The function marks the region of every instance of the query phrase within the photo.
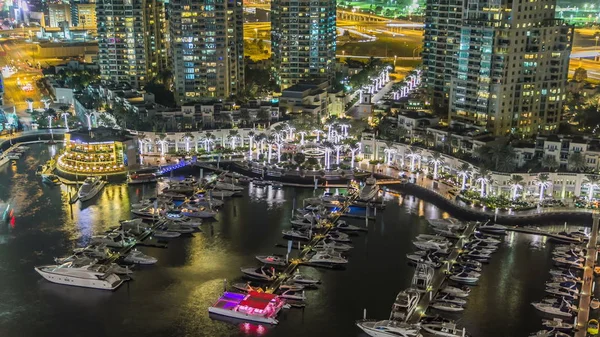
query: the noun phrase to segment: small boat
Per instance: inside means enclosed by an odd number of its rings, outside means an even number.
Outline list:
[[[471,289],[468,287],[459,287],[447,286],[441,289],[441,293],[451,295],[455,297],[468,297],[470,293]]]
[[[456,281],[462,283],[475,283],[478,281],[479,277],[472,276],[466,273],[456,273],[458,274],[454,274],[449,277],[451,280]]]
[[[162,211],[160,208],[146,207],[147,208],[137,209],[132,208],[130,211],[133,215],[137,216],[143,219],[152,219],[160,217],[162,213]]]
[[[187,204],[193,207],[208,207],[209,209],[222,207],[225,204],[224,201],[213,198],[210,198],[206,196],[201,196],[203,197],[198,197],[192,200],[187,202]]]
[[[571,290],[566,289],[562,288],[546,288],[545,291],[546,293],[562,297],[576,299],[578,298],[578,294],[577,289]]]
[[[437,301],[433,303],[432,302],[431,307],[438,310],[453,312],[464,311],[464,307],[461,305],[456,304],[442,301]]]
[[[187,225],[187,226],[196,228],[201,226],[202,222],[200,219],[195,219],[188,216],[177,210],[173,210],[165,213],[164,218],[168,221],[179,224]]]
[[[217,181],[215,184],[215,189],[219,190],[228,191],[239,192],[244,190],[244,187],[238,186],[232,183],[228,183],[220,181]]]
[[[215,190],[217,189],[209,191],[209,196],[210,194],[211,198],[220,198],[231,197],[237,194],[239,194],[240,193],[236,191],[224,190]]]
[[[535,333],[530,335],[529,337],[571,337],[571,335],[560,331],[554,330],[549,331],[547,330],[540,330]]]
[[[188,204],[185,204],[180,207],[179,211],[180,211],[182,215],[193,218],[214,218],[217,214],[217,212],[202,206],[197,207],[193,207]]]
[[[365,184],[359,193],[359,197],[358,199],[362,201],[370,201],[375,198],[380,190],[380,188],[377,184],[376,179],[372,176],[370,177],[369,177],[365,180]]]
[[[552,269],[554,270],[550,270],[550,274],[554,276],[559,276],[568,278],[580,282],[582,281],[581,277],[575,275],[575,272],[571,271],[570,269],[568,270],[562,270]]]
[[[242,273],[243,273],[247,276],[253,278],[268,281],[273,281],[276,277],[274,268],[260,267],[258,268],[241,268]]]
[[[408,254],[406,255],[407,259],[415,263],[423,263],[430,266],[434,268],[439,268],[442,266],[442,262],[439,259],[439,258],[432,254],[427,252],[422,251],[418,251],[413,254]]]
[[[284,187],[283,183],[279,182],[273,182],[271,185],[273,189],[282,189]]]
[[[409,288],[399,293],[398,294],[392,306],[391,314],[389,319],[395,319],[406,320],[413,314],[417,307],[421,296],[421,293],[417,289]]]
[[[163,238],[176,238],[182,235],[181,234],[180,232],[171,231],[159,230],[155,230],[153,234],[154,237]]]
[[[497,239],[479,232],[475,232],[473,235],[474,238],[481,241],[489,243],[498,244],[502,241],[498,239]]]
[[[427,220],[430,225],[435,228],[457,229],[463,228],[464,226],[464,222],[463,224],[460,220],[453,218],[446,218],[442,219],[429,219]]]
[[[450,337],[463,337],[468,336],[464,328],[460,329],[456,327],[456,324],[452,323],[429,323],[427,324],[421,324],[421,328],[427,332],[435,336]]]
[[[128,236],[121,232],[111,232],[106,235],[102,235],[92,236],[91,241],[92,244],[96,244],[105,245],[109,247],[122,248],[135,244],[136,240]]]
[[[446,294],[441,294],[436,297],[435,301],[446,302],[451,303],[462,306],[466,305],[467,301],[464,299]]]
[[[167,190],[163,190],[160,196],[162,196],[170,199],[179,201],[187,199],[187,196],[188,195],[177,192]]]
[[[572,280],[567,280],[569,281],[559,282],[547,282],[546,285],[548,287],[556,288],[560,288],[575,289],[577,282]]]
[[[320,241],[316,244],[314,245],[313,249],[317,251],[322,250],[331,250],[331,249],[339,251],[347,251],[353,248],[353,246],[348,244],[334,241],[326,238],[326,239]]]
[[[297,271],[290,279],[291,282],[302,284],[313,285],[320,283],[320,280],[301,274]]]
[[[339,220],[335,228],[336,229],[342,231],[368,231],[368,229],[364,227],[361,227],[347,224],[345,221]]]
[[[326,238],[337,242],[347,243],[351,243],[351,240],[348,234],[336,232],[329,232],[331,233],[327,234]]]
[[[309,232],[304,231],[290,230],[283,230],[282,233],[284,236],[296,239],[302,240],[306,240],[306,241],[310,240],[311,236]]]
[[[572,318],[575,314],[572,305],[565,302],[558,304],[551,304],[543,302],[535,302],[531,304],[538,310],[545,313],[557,316],[567,317]]]
[[[460,234],[457,232],[451,229],[443,228],[433,228],[434,231],[438,234],[445,237],[453,239],[458,239]]]
[[[157,182],[157,177],[155,173],[133,173],[133,174],[127,176],[127,183],[130,185],[138,184],[155,183]]]
[[[338,253],[337,253],[332,250],[327,251],[318,251],[307,261],[312,264],[335,265],[340,265],[347,264],[348,260],[344,258]]]
[[[286,280],[280,285],[280,289],[285,290],[289,290],[300,291],[305,289],[308,287],[310,287],[310,285],[305,285],[294,283],[294,282],[290,280]]]
[[[448,242],[448,239],[445,237],[440,235],[420,234],[415,238],[415,239],[419,241],[431,241]]]
[[[231,286],[237,290],[238,290],[246,292],[251,291],[257,291],[261,292],[263,291],[262,288],[258,287],[254,287],[249,283],[251,282],[247,282],[245,283],[235,283]]]
[[[460,258],[457,258],[457,263],[464,266],[476,269],[479,268],[480,270],[483,266],[483,264],[479,261],[473,260],[466,258],[462,257],[458,257]]]
[[[51,174],[42,174],[42,182],[47,184],[57,186],[61,184],[61,182],[57,175]]]
[[[306,300],[306,297],[304,291],[300,291],[292,290],[288,289],[288,290],[283,291],[279,296],[285,299],[291,300],[304,301]]]
[[[568,266],[582,269],[584,267],[583,264],[584,259],[582,258],[569,258],[559,257],[555,257],[554,256],[553,261],[558,264],[563,264]]]
[[[574,325],[569,323],[564,322],[563,320],[558,318],[555,318],[551,320],[546,319],[542,320],[542,324],[546,329],[553,330],[572,330],[574,327]]]
[[[181,223],[171,222],[164,222],[163,224],[158,227],[164,230],[162,231],[171,232],[176,232],[182,234],[190,234],[196,231],[196,229],[195,228]]]
[[[87,177],[79,189],[78,194],[78,199],[83,202],[91,199],[97,195],[103,188],[106,184],[106,182],[97,177]]]
[[[142,264],[146,265],[155,264],[157,261],[157,259],[148,255],[145,254],[140,251],[136,250],[132,250],[124,259],[124,261],[128,263]]]
[[[442,254],[448,254],[450,251],[449,243],[443,242],[445,243],[441,243],[436,241],[413,241],[413,244],[419,249],[427,251],[433,251]]]
[[[420,328],[418,324],[414,325],[408,323],[395,321],[396,320],[360,320],[356,322],[357,326],[368,335],[374,337],[418,337],[422,335],[419,332]]]
[[[266,256],[258,255],[260,256],[256,256],[256,259],[265,264],[275,265],[280,266],[285,266],[287,265],[287,261],[283,257],[274,255],[270,255]]]
[[[492,233],[497,234],[504,234],[506,231],[506,226],[500,225],[498,224],[484,223],[477,228],[479,231]]]

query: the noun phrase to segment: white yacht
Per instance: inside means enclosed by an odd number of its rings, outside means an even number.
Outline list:
[[[449,277],[451,280],[456,281],[462,283],[475,283],[478,281],[479,277],[473,276],[466,273],[456,273],[458,274],[454,274]]]
[[[361,190],[359,195],[359,199],[363,201],[370,201],[375,198],[380,189],[378,185],[376,183],[376,179],[372,176],[366,179],[364,187]]]
[[[125,281],[114,273],[108,272],[100,266],[89,265],[77,267],[73,266],[73,262],[68,262],[60,265],[48,265],[35,267],[34,270],[47,280],[51,282],[66,285],[84,287],[107,290],[115,290]]]
[[[94,244],[107,245],[105,246],[116,248],[123,248],[135,244],[135,239],[127,236],[120,232],[112,232],[105,235],[99,235],[91,237],[91,242]]]
[[[106,182],[97,177],[89,177],[85,179],[85,180],[80,188],[79,187],[78,196],[79,200],[83,202],[91,199],[97,195],[102,189],[106,184]]]
[[[390,319],[398,319],[406,321],[413,314],[417,307],[421,294],[417,289],[409,288],[399,293],[396,298],[391,310]]]
[[[565,301],[559,305],[546,303],[547,302],[537,302],[531,303],[536,309],[545,313],[557,316],[567,317],[572,318],[575,314],[573,305],[572,305]]]
[[[280,266],[285,266],[288,264],[287,263],[284,257],[274,255],[270,255],[266,256],[259,255],[255,257],[257,258],[256,259],[265,264],[275,265]]]
[[[244,190],[244,188],[240,186],[238,186],[232,183],[223,182],[221,181],[217,181],[215,184],[215,189],[227,191],[230,191],[239,192]]]
[[[574,328],[574,324],[567,323],[563,321],[564,320],[557,318],[555,318],[551,320],[546,319],[542,321],[542,324],[545,328],[549,329],[558,330],[571,330]]]
[[[142,264],[146,265],[155,264],[158,260],[155,258],[151,256],[144,254],[140,251],[136,250],[132,250],[124,259],[124,261],[128,263]]]
[[[439,302],[445,302],[454,304],[462,306],[466,305],[467,301],[465,299],[453,296],[446,294],[441,294],[437,296],[435,300]]]
[[[275,272],[273,268],[261,267],[257,268],[241,268],[242,273],[249,277],[268,281],[272,281],[276,279],[276,277]]]
[[[419,332],[420,328],[419,325],[414,325],[402,322],[391,320],[383,320],[379,321],[373,320],[360,320],[356,322],[357,326],[368,335],[374,337],[418,337],[422,336]]]
[[[435,336],[450,337],[463,337],[467,335],[465,329],[460,329],[453,323],[432,323],[430,324],[421,324],[421,328],[427,332]]]
[[[318,251],[307,261],[312,264],[333,265],[343,265],[348,263],[348,260],[342,257],[340,253],[337,253],[332,250],[327,251]]]

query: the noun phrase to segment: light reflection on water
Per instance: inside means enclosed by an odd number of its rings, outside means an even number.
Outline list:
[[[201,233],[171,241],[168,249],[139,247],[144,252],[159,259],[157,266],[136,268],[134,280],[115,292],[106,292],[55,285],[42,280],[32,270],[32,266],[51,262],[53,257],[67,254],[73,247],[86,244],[91,236],[116,225],[118,220],[130,218],[129,204],[156,194],[153,187],[108,184],[99,196],[88,202],[69,205],[68,188],[42,185],[33,172],[38,164],[49,157],[48,148],[32,146],[32,150],[13,169],[0,169],[0,201],[9,202],[15,207],[15,227],[1,226],[0,232],[0,336],[105,336],[110,334],[135,336],[229,336],[265,334],[269,336],[358,336],[353,320],[361,318],[365,307],[370,318],[386,318],[396,293],[409,286],[414,269],[406,264],[405,254],[413,251],[412,238],[421,233],[431,233],[425,219],[447,217],[451,215],[416,197],[386,195],[388,202],[386,210],[378,213],[377,221],[368,221],[369,233],[353,237],[355,249],[349,253],[350,263],[345,271],[321,270],[302,266],[302,272],[323,280],[320,290],[307,292],[308,306],[303,310],[290,310],[283,313],[279,327],[263,331],[253,325],[223,323],[209,318],[207,309],[221,294],[225,280],[229,283],[241,281],[240,267],[257,266],[255,254],[285,254],[285,250],[275,247],[275,243],[286,244],[279,233],[288,226],[293,207],[300,207],[303,198],[321,195],[324,190],[252,188],[241,197],[228,199],[215,221],[205,221]],[[540,320],[529,303],[543,298],[543,287],[550,265],[550,245],[544,237],[510,233],[485,270],[479,284],[474,287],[461,321],[475,336],[497,337],[527,335],[539,327]],[[352,224],[365,226],[364,220],[346,220]],[[553,230],[563,230],[559,224]]]

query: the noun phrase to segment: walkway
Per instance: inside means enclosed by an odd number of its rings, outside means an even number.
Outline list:
[[[593,273],[596,261],[597,251],[597,238],[600,219],[600,213],[595,212],[593,215],[593,225],[590,239],[588,243],[586,261],[583,276],[583,282],[580,297],[577,319],[577,331],[574,337],[585,337],[587,334],[586,328],[590,313],[590,304],[593,293],[594,276]]]
[[[432,290],[427,291],[421,298],[418,304],[417,308],[407,320],[410,323],[416,323],[422,318],[421,313],[424,314],[429,306],[443,286],[452,266],[451,261],[456,261],[457,258],[463,247],[469,240],[469,238],[474,231],[476,226],[476,222],[470,222],[460,238],[456,243],[452,251],[446,260],[451,262],[445,264],[437,270],[435,271],[430,289]]]

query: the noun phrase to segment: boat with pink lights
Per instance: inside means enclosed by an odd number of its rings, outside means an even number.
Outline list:
[[[218,299],[216,303],[208,308],[209,313],[239,319],[244,321],[248,321],[272,324],[278,324],[276,317],[282,308],[287,308],[288,306],[280,296],[272,294],[254,291],[250,291],[246,294],[240,293],[228,292],[224,292],[222,296]]]

